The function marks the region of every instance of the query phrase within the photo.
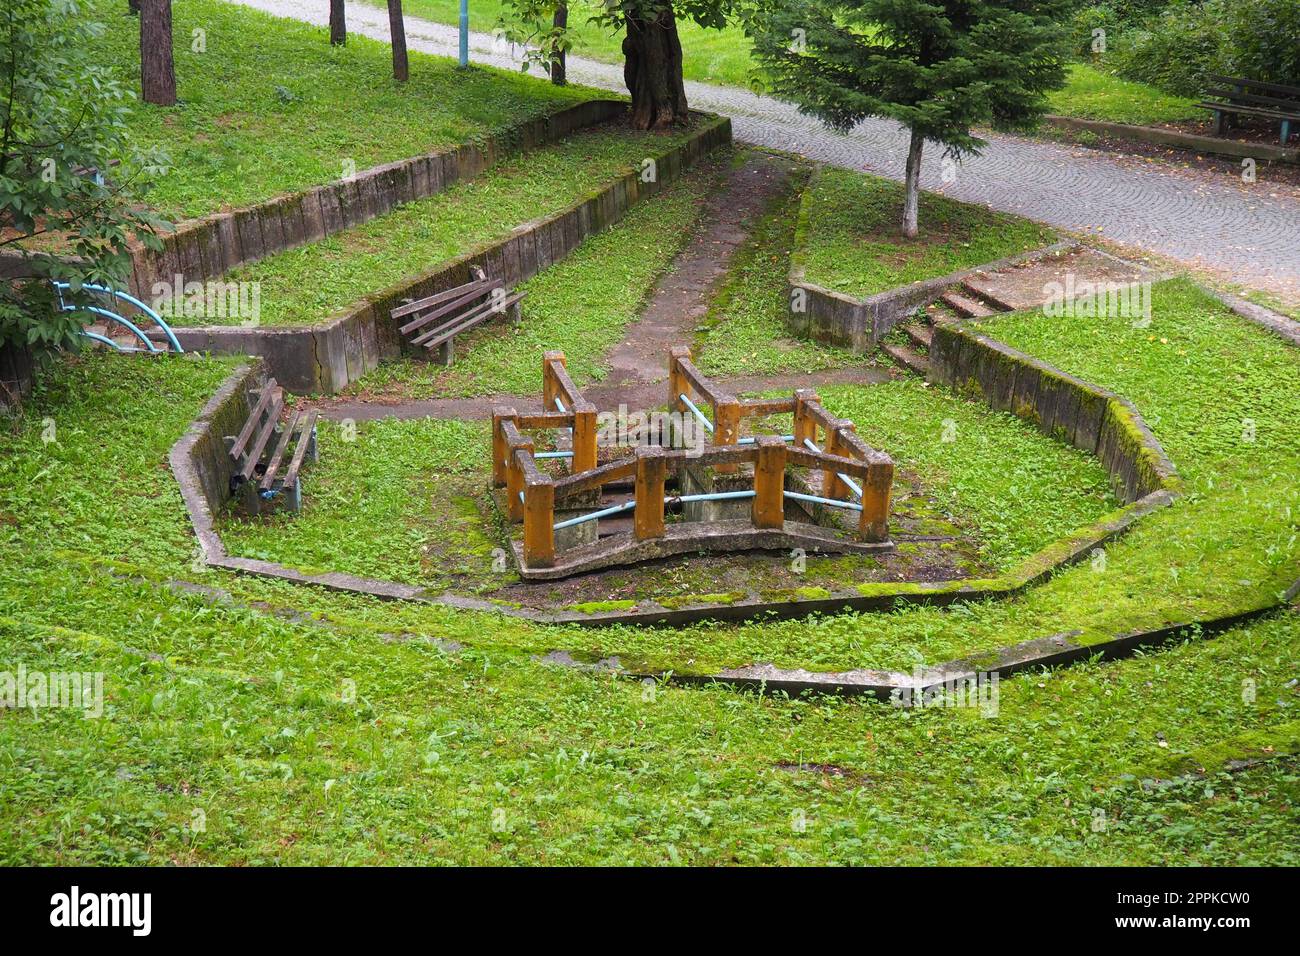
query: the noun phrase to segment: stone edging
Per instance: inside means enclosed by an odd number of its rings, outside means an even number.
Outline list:
[[[1065,373],[1055,367],[970,330],[979,324],[977,320],[936,324],[930,347],[930,380],[962,392],[972,392],[995,410],[1009,411],[1034,423],[1046,434],[1098,457],[1112,478],[1117,495],[1130,504],[1158,491],[1176,492],[1180,485],[1176,469],[1134,405],[1126,398]]]
[[[702,621],[739,621],[757,618],[799,618],[815,614],[878,611],[904,604],[943,606],[960,601],[978,601],[1012,596],[1046,579],[1055,570],[1081,561],[1094,549],[1120,536],[1142,517],[1173,502],[1174,491],[1159,486],[1133,499],[1120,511],[1052,543],[1000,578],[924,583],[868,583],[819,596],[776,601],[753,598],[727,603],[703,603],[693,607],[667,608],[647,600],[640,609],[586,613],[575,611],[540,611],[451,594],[435,594],[416,586],[336,572],[312,575],[275,562],[229,556],[216,530],[213,515],[224,505],[231,467],[221,436],[235,433],[248,412],[248,391],[268,379],[265,363],[259,361],[237,367],[170,452],[170,464],[180,487],[206,565],[383,599],[423,601],[461,609],[495,613],[542,624],[681,626]],[[1156,475],[1172,484],[1172,466],[1132,406],[1118,400],[1133,420],[1118,418],[1117,423],[1140,434],[1143,452],[1156,456],[1150,469],[1135,466],[1124,471],[1138,476]],[[1134,446],[1118,439],[1112,442],[1116,462]]]
[[[627,108],[621,100],[591,100],[488,134],[454,148],[392,162],[358,172],[350,179],[338,180],[303,191],[282,195],[250,207],[179,222],[174,232],[162,235],[162,251],[139,248],[133,252],[129,290],[147,301],[155,282],[171,282],[178,273],[188,282],[219,278],[236,267],[366,222],[399,205],[439,193],[457,181],[477,175],[508,153],[557,141],[582,128],[612,120]]]
[[[1230,140],[1149,126],[1133,125],[1048,114],[1044,117],[1044,121],[1057,128],[1080,130],[1102,135],[1232,157],[1245,157],[1300,165],[1300,149],[1270,144]]]
[[[376,367],[381,360],[400,356],[402,343],[389,313],[405,298],[420,298],[468,281],[471,265],[481,263],[487,272],[513,285],[528,279],[568,254],[589,236],[620,220],[632,205],[671,184],[709,152],[732,141],[730,119],[709,116],[688,140],[656,157],[657,178],[644,183],[636,171],[629,172],[559,212],[516,228],[507,239],[485,243],[420,275],[405,278],[392,287],[362,299],[320,324],[304,327],[261,327],[215,326],[174,329],[184,349],[222,354],[243,354],[263,357],[279,383],[295,394],[335,393]]]
[[[1080,243],[1067,240],[939,277],[893,288],[861,299],[820,286],[807,280],[801,251],[809,228],[807,199],[812,189],[806,189],[800,205],[788,277],[788,302],[793,303],[801,290],[803,311],[789,310],[786,323],[794,334],[825,343],[866,353],[874,350],[879,340],[899,322],[952,286],[976,272],[989,272],[1078,250]]]

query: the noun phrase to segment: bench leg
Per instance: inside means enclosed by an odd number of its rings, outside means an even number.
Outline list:
[[[1286,146],[1290,138],[1290,129],[1291,121],[1284,118],[1281,122],[1280,142],[1282,146]]]
[[[293,486],[282,490],[282,494],[285,495],[285,503],[288,508],[295,513],[301,511],[301,479],[296,477]]]
[[[454,337],[443,343],[431,352],[432,358],[435,363],[445,366],[452,366],[454,359]]]
[[[1217,136],[1221,136],[1225,130],[1224,117],[1224,112],[1215,109],[1214,113],[1213,130],[1213,134]]]

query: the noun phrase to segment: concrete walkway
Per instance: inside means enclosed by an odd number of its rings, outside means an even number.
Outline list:
[[[1130,165],[1105,152],[1007,136],[992,136],[985,153],[962,164],[951,183],[942,183],[940,150],[928,149],[921,182],[926,188],[1071,230],[1086,230],[1100,236],[1215,271],[1224,278],[1271,290],[1290,300],[1300,301],[1300,201],[1263,181],[1248,185],[1225,173],[1222,181],[1186,174],[1164,164]],[[785,103],[739,89],[687,82],[687,94],[692,107],[729,115],[738,140],[896,179],[902,176],[906,144],[903,132],[894,122],[867,119],[848,135],[835,134]],[[408,47],[437,55],[455,56],[458,48],[457,29],[407,16]],[[328,0],[232,0],[257,9],[322,25],[328,22]],[[625,92],[621,67],[571,56],[568,69],[572,82]],[[348,30],[384,41],[390,35],[385,11],[354,2],[347,9]],[[489,35],[472,34],[471,58],[474,63],[518,68],[515,52]]]

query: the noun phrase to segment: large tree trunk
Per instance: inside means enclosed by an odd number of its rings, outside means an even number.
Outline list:
[[[395,79],[401,82],[407,81],[409,74],[408,60],[401,0],[387,0],[393,58],[393,71]]]
[[[919,183],[924,135],[914,129],[911,132],[910,142],[906,165],[905,182],[905,197],[903,217],[903,235],[908,238],[915,238],[918,233]]]
[[[561,50],[551,65],[551,81],[556,85],[566,85],[567,79],[566,54]],[[558,29],[567,28],[568,16],[568,9],[566,4],[561,4],[556,7],[553,19],[553,26]]]
[[[174,105],[176,101],[176,84],[174,68],[172,42],[172,13],[170,0],[140,0],[140,40],[142,97],[145,102],[161,105]]]
[[[330,30],[330,44],[342,46],[346,44],[346,29],[344,0],[330,0],[329,26]]]
[[[637,129],[662,128],[687,121],[688,111],[682,69],[682,51],[671,5],[665,5],[653,19],[646,19],[639,16],[628,16],[627,33],[622,45],[625,60],[624,75],[632,100],[632,126]]]

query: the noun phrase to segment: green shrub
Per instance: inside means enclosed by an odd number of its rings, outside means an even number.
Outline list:
[[[1295,0],[1241,0],[1229,6],[1226,12],[1227,37],[1226,73],[1261,81],[1300,86],[1300,3]]]
[[[1112,36],[1098,12],[1090,22],[1081,11],[1075,22],[1106,27],[1109,39],[1108,65],[1122,77],[1145,82],[1176,95],[1197,96],[1206,92],[1208,74],[1218,73],[1277,83],[1300,84],[1300,4],[1295,0],[1176,0],[1140,29],[1121,29],[1119,36]]]

